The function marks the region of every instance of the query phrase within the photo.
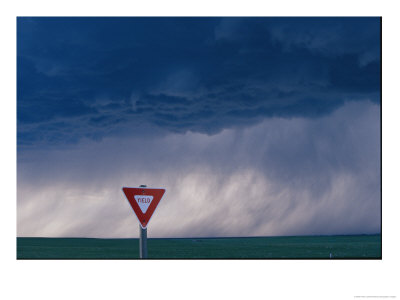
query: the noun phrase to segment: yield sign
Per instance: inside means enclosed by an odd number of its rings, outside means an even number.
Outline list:
[[[148,188],[144,187],[134,188],[123,187],[122,189],[126,197],[134,211],[137,217],[142,228],[146,228],[157,206],[165,192],[165,189]]]

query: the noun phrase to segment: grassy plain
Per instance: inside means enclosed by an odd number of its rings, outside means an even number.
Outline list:
[[[305,236],[283,237],[252,237],[230,238],[148,238],[148,258],[153,259],[278,259],[329,259],[331,254],[335,259],[352,259],[356,258],[365,259],[381,259],[381,235],[349,235],[347,236]],[[105,239],[83,238],[27,238],[17,238],[17,259],[137,259],[139,255],[139,239]]]

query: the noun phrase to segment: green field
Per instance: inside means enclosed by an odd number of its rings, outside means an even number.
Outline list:
[[[162,239],[148,238],[148,259],[221,259],[226,258],[230,259],[247,258],[284,259],[289,258],[296,259],[310,259],[314,258],[329,259],[330,255],[335,259],[348,258],[360,258],[365,259],[370,258],[381,259],[381,235],[350,235],[348,236],[308,236],[286,237],[256,237],[234,238],[168,238]],[[27,238],[17,238],[17,259],[137,259],[139,255],[139,239],[105,239],[83,238]]]

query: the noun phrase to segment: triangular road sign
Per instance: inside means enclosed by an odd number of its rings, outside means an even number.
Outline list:
[[[150,188],[144,187],[135,188],[123,187],[122,189],[127,199],[135,213],[137,217],[142,228],[146,228],[157,206],[165,192],[165,189]]]

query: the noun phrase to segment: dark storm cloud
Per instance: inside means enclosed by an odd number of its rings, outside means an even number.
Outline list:
[[[137,223],[121,193],[121,187],[143,184],[168,189],[152,228],[154,236],[199,236],[375,233],[380,231],[380,37],[379,18],[18,18],[17,38],[18,188],[18,236],[56,236],[129,237]]]
[[[316,118],[330,113],[348,101],[361,100],[379,101],[380,79],[380,18],[17,18],[18,140],[20,145],[78,141],[83,138],[99,139],[114,134],[138,134],[138,127],[160,127],[160,131],[184,133],[188,131],[215,134],[226,128],[236,128],[248,126],[270,117],[297,117]]]

